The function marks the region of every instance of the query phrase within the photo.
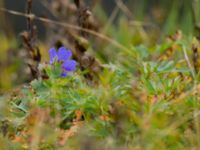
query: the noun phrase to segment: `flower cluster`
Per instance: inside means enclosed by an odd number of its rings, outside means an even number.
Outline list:
[[[56,62],[58,62],[62,64],[61,67],[62,65],[62,70],[63,70],[61,74],[62,77],[66,77],[68,73],[76,70],[77,62],[74,60],[70,59],[72,55],[72,53],[69,49],[68,51],[65,47],[60,47],[57,52],[55,48],[51,48],[49,51],[50,59],[50,63],[51,65],[55,63]]]

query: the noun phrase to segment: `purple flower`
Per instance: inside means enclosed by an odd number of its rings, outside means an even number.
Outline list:
[[[74,60],[70,59],[72,55],[72,53],[69,49],[68,51],[65,47],[61,47],[58,49],[58,53],[55,48],[51,48],[49,51],[50,59],[50,63],[51,65],[55,63],[56,62],[58,62],[62,63],[62,67],[63,71],[61,74],[62,77],[66,77],[68,73],[76,70],[77,62]]]

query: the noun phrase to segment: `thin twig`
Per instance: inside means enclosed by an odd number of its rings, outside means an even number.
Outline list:
[[[103,29],[103,33],[106,33],[107,31],[107,30],[116,17],[118,13],[119,9],[118,7],[115,7],[112,13],[109,18],[109,19],[106,24],[104,28]]]
[[[72,24],[60,22],[55,21],[47,18],[41,17],[39,17],[33,14],[25,14],[21,12],[10,10],[4,8],[0,8],[0,11],[7,12],[7,13],[19,16],[21,16],[37,20],[41,21],[46,23],[53,24],[68,28],[72,28],[71,29],[83,31],[95,36],[104,40],[111,43],[112,44],[116,47],[123,50],[128,54],[134,57],[136,56],[126,47],[121,44],[115,40],[114,40],[103,34],[101,34],[95,31],[88,29],[77,26]]]
[[[27,14],[31,14],[32,6],[32,0],[27,0],[27,5],[26,12]],[[27,18],[27,28],[30,33],[32,32],[32,22],[31,18]]]
[[[116,0],[116,5],[117,3],[118,8],[120,8],[123,13],[124,11],[124,13],[128,18],[132,19],[133,17],[132,13],[131,12],[128,8],[123,2],[122,0]]]
[[[184,57],[190,70],[193,77],[194,80],[195,78],[195,73],[193,68],[188,57],[185,46],[182,46],[183,54],[184,52]]]

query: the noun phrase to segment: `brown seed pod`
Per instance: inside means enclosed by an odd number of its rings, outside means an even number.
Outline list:
[[[192,43],[192,48],[193,56],[193,60],[192,58],[194,67],[196,73],[198,73],[200,70],[200,45],[197,39],[194,39]]]

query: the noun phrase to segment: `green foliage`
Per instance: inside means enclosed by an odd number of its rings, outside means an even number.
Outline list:
[[[7,122],[5,134],[9,137],[14,136],[13,141],[7,141],[2,137],[5,142],[9,142],[11,147],[20,147],[26,149],[34,146],[28,143],[28,139],[23,135],[24,131],[31,139],[32,143],[39,144],[40,149],[58,149],[66,148],[75,149],[79,146],[84,147],[86,143],[95,148],[99,142],[104,142],[105,148],[116,149],[115,145],[127,149],[135,148],[144,149],[157,149],[161,147],[164,149],[188,149],[198,147],[199,111],[200,105],[198,101],[199,96],[192,93],[198,84],[198,80],[195,84],[190,80],[182,79],[185,77],[192,77],[190,70],[184,62],[180,65],[178,60],[162,60],[152,61],[155,53],[143,45],[135,48],[137,56],[138,66],[133,73],[131,66],[132,60],[127,56],[126,63],[129,65],[117,65],[113,64],[105,65],[103,71],[98,74],[98,83],[88,83],[84,76],[85,72],[78,70],[65,78],[59,76],[62,71],[59,63],[54,66],[45,64],[42,66],[47,74],[48,79],[36,79],[31,82],[29,86],[24,87],[18,95],[9,101],[8,109],[4,112],[10,112],[9,115],[1,115],[2,127]],[[73,137],[60,134],[62,130],[67,133],[73,132]],[[60,144],[60,136],[64,136],[67,140],[64,144]],[[166,47],[165,44],[159,46],[159,51],[164,51],[162,47]],[[14,144],[18,138],[24,142],[17,142],[18,146]],[[43,140],[37,143],[38,138]],[[76,126],[77,130],[71,131]],[[182,51],[177,52],[182,54]]]
[[[45,74],[45,77],[41,76],[15,89],[11,94],[0,96],[0,140],[1,144],[0,149],[39,149],[43,150],[50,149],[71,149],[118,150],[128,149],[147,150],[189,150],[187,149],[196,150],[200,147],[200,78],[199,72],[200,68],[194,68],[194,63],[198,64],[200,57],[200,50],[197,38],[197,54],[194,54],[194,39],[192,39],[193,25],[191,17],[191,12],[186,15],[186,24],[182,17],[179,25],[177,22],[180,17],[179,6],[184,5],[183,10],[187,11],[191,9],[187,7],[187,1],[181,3],[177,0],[172,2],[162,1],[162,7],[166,7],[167,13],[161,24],[163,23],[162,30],[158,33],[155,31],[150,32],[151,27],[146,24],[145,11],[149,5],[148,1],[142,0],[136,11],[135,17],[140,20],[136,23],[132,22],[124,15],[120,13],[115,26],[111,21],[104,32],[108,34],[116,44],[99,41],[95,39],[90,39],[92,42],[87,41],[89,52],[96,58],[98,58],[102,68],[96,72],[92,72],[90,67],[85,68],[79,64],[76,71],[66,77],[60,77],[62,71],[61,66],[58,62],[53,65],[47,64],[44,60],[39,66],[41,75]],[[103,22],[107,22],[108,19],[105,13],[98,4],[95,10]],[[182,36],[180,31],[176,33],[174,32],[178,25],[191,36]],[[174,34],[165,39],[163,38],[172,33]],[[0,84],[8,81],[3,79]],[[162,41],[158,45],[157,40]],[[47,55],[45,50],[43,55]],[[7,83],[11,87],[10,82]]]

